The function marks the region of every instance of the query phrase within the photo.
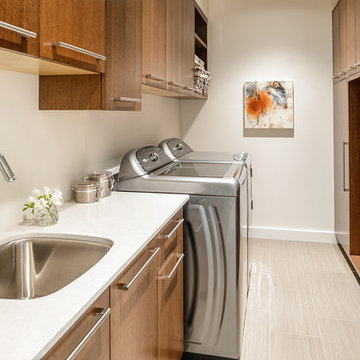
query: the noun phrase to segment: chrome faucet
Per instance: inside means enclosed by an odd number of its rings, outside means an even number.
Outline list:
[[[1,151],[0,154],[0,170],[3,175],[5,180],[8,182],[12,182],[15,180],[15,176],[8,163],[7,162],[5,157],[3,153]]]

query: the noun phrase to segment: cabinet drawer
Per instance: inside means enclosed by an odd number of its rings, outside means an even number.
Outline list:
[[[60,360],[67,359],[71,354],[75,355],[71,359],[82,360],[93,358],[99,360],[109,360],[110,352],[109,347],[110,325],[109,316],[110,312],[109,303],[109,290],[106,290],[90,307],[73,326],[50,351],[44,358],[46,360]],[[79,351],[75,354],[75,350],[78,346]],[[78,345],[83,344],[82,348]]]
[[[38,43],[39,35],[39,0],[1,0],[0,9],[0,47],[37,56],[39,53]]]

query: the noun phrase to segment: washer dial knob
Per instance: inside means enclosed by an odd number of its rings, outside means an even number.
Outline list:
[[[159,155],[156,153],[151,153],[149,156],[150,160],[154,162],[158,160],[159,159]]]

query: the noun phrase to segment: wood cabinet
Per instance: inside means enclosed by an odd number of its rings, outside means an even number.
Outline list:
[[[194,0],[183,0],[183,62],[182,60],[183,68],[183,81],[184,86],[190,89],[194,87],[194,65],[195,45],[195,41],[194,37],[195,31],[195,9]]]
[[[115,281],[111,287],[111,305],[112,309],[111,324],[111,360],[126,359],[157,360],[157,289],[156,272],[160,259],[160,248],[151,243],[137,258],[119,278]]]
[[[86,360],[90,359],[103,360],[180,360],[183,351],[183,212],[181,209],[127,267],[111,285],[90,307],[50,351],[43,360],[63,360],[72,354],[76,360]]]
[[[339,4],[338,4],[333,11],[332,15],[333,37],[333,76],[337,76],[341,71],[340,64],[340,29],[339,20],[340,22],[339,13]]]
[[[180,360],[183,349],[183,301],[182,294],[183,290],[182,245],[182,211],[180,211],[148,245],[127,268],[111,286],[111,360],[126,359],[141,359],[145,360],[168,359]],[[165,275],[171,275],[170,279],[165,279]]]
[[[143,56],[142,67],[143,83],[153,86],[162,88],[166,88],[166,36],[166,0],[142,0],[142,58]]]
[[[32,55],[37,56],[39,52],[38,44],[39,34],[39,0],[1,0],[0,7],[0,47]]]
[[[84,69],[97,72],[104,72],[105,68],[105,0],[85,0],[81,1],[73,0],[41,0],[40,15],[40,56],[44,58],[64,63]]]
[[[176,234],[175,238],[172,243],[172,249],[163,262],[158,271],[158,360],[179,360],[183,353],[183,272],[183,245],[182,240],[183,230],[181,225]]]
[[[106,290],[89,308],[55,346],[43,359],[46,360],[62,360],[69,357],[70,355],[74,355],[74,359],[79,360],[97,359],[98,360],[110,360],[110,324],[109,317],[110,313],[109,300],[109,290]]]
[[[141,87],[142,65],[142,57],[141,53],[142,47],[141,27],[142,25],[142,0],[106,0],[106,52],[107,56],[106,67],[106,72],[102,79],[103,85],[102,109],[107,110],[141,110]]]
[[[56,76],[39,76],[39,110],[48,110],[141,110],[141,4],[141,0],[106,0],[106,55],[105,74],[100,75]]]
[[[180,92],[183,87],[182,69],[183,53],[183,23],[182,10],[183,6],[182,1],[176,0],[166,0],[166,77],[168,81],[168,85],[170,89],[176,90],[176,87]]]

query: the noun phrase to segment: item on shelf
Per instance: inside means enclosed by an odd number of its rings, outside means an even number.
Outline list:
[[[97,183],[100,188],[100,198],[109,197],[111,194],[111,192],[115,182],[114,178],[111,172],[107,171],[95,171],[90,173],[86,176],[86,180],[89,180],[93,182]]]
[[[210,73],[203,68],[204,67],[196,66],[194,70],[194,88],[196,92],[207,97],[209,85],[209,82],[211,78]]]
[[[205,68],[205,64],[203,60],[202,60],[196,55],[194,55],[195,64],[199,65],[200,67]]]
[[[99,201],[101,197],[100,194],[101,190],[100,186],[97,182],[89,180],[83,180],[73,184],[73,188],[75,197],[75,201],[78,203],[93,203]]]
[[[35,221],[37,225],[46,226],[53,225],[57,223],[59,219],[58,211],[56,206],[62,205],[62,192],[57,189],[51,190],[49,187],[45,186],[42,192],[38,189],[34,189],[32,193],[27,202],[25,202],[23,210],[23,215],[24,219],[31,223]]]

